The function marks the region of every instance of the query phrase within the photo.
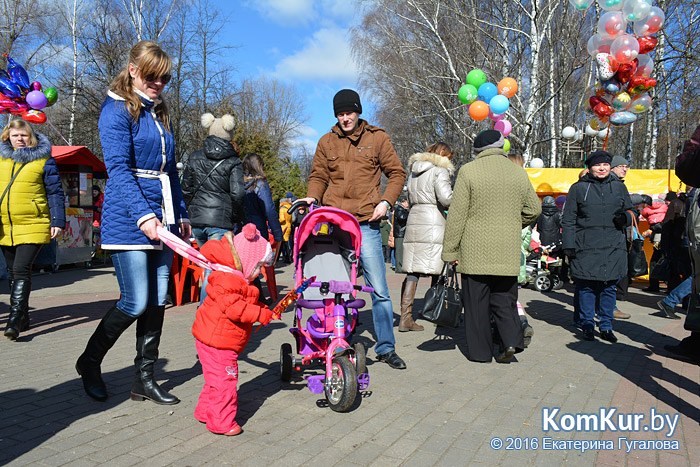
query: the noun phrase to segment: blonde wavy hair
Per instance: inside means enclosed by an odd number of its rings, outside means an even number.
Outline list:
[[[162,76],[170,73],[172,66],[172,62],[169,56],[157,43],[150,41],[142,41],[133,46],[129,54],[129,59],[125,67],[111,83],[110,90],[126,100],[127,109],[136,123],[140,114],[142,103],[141,98],[135,91],[132,78],[129,72],[129,63],[135,65],[142,76]],[[156,114],[163,124],[166,130],[170,132],[170,122],[167,105],[162,96],[154,108]]]
[[[38,144],[38,140],[35,133],[30,125],[25,121],[20,119],[16,119],[9,122],[0,135],[0,139],[3,143],[9,140],[9,134],[11,130],[24,130],[28,133],[29,137],[28,147],[36,147]]]

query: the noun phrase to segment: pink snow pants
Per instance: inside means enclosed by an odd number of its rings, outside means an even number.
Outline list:
[[[206,424],[207,429],[213,433],[222,434],[227,432],[237,426],[235,419],[237,411],[238,353],[232,350],[217,349],[196,340],[196,348],[202,368],[205,382],[196,407],[194,413],[195,418],[199,421]]]

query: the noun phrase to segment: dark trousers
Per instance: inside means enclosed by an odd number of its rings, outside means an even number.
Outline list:
[[[654,248],[650,261],[649,266],[649,288],[654,289],[659,289],[659,279],[652,277],[652,272],[655,268],[656,264],[660,261],[663,255],[662,250]]]
[[[500,276],[470,275],[462,274],[462,297],[465,314],[465,322],[467,346],[467,358],[472,361],[485,362],[491,362],[493,354],[493,343],[491,327],[491,317],[500,336],[504,347],[515,347],[517,351],[522,351],[524,347],[522,326],[517,311],[517,276]]]
[[[626,301],[626,298],[630,280],[629,276],[625,275],[617,282],[616,299],[618,301]]]
[[[616,301],[615,290],[617,281],[597,281],[577,279],[575,284],[579,290],[578,298],[582,324],[582,329],[594,329],[596,314],[599,319],[599,326],[601,331],[611,331],[614,310],[616,305]]]
[[[21,244],[14,246],[2,246],[2,252],[7,263],[9,280],[29,280],[31,277],[31,269],[34,261],[42,246],[41,244]]]

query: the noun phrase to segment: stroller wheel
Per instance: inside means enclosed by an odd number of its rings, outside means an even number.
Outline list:
[[[332,374],[329,381],[326,381],[325,388],[325,395],[331,409],[337,412],[344,412],[348,410],[354,402],[357,395],[357,389],[358,385],[355,367],[351,363],[347,356],[341,356],[334,359],[332,363]]]
[[[551,291],[553,286],[553,282],[550,275],[546,273],[542,273],[537,275],[534,281],[534,285],[536,289],[541,292],[547,292]]]
[[[286,343],[282,345],[280,351],[280,380],[287,382],[291,380],[292,368],[292,349],[290,344]]]
[[[367,372],[366,361],[366,351],[362,343],[357,343],[353,345],[355,352],[354,356],[356,372],[358,375]]]

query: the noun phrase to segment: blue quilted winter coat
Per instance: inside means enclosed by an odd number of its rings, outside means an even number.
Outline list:
[[[162,249],[162,243],[149,240],[139,227],[142,222],[155,217],[165,224],[163,208],[168,182],[172,200],[168,203],[172,208],[175,224],[171,226],[177,232],[177,222],[189,222],[176,167],[174,152],[174,139],[171,131],[163,128],[154,111],[154,102],[142,95],[142,108],[137,123],[127,111],[125,99],[110,91],[102,106],[99,122],[99,129],[105,164],[109,177],[105,192],[102,219],[102,248],[112,250],[131,250]]]

